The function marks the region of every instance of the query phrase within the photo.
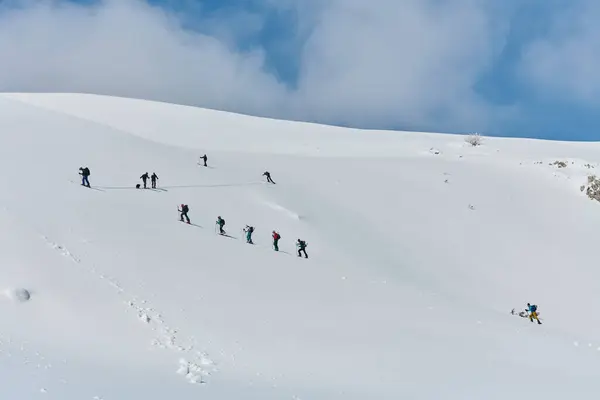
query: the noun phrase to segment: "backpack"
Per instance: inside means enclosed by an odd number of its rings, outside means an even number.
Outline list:
[[[255,232],[254,231],[254,227],[249,227],[248,231],[251,233]]]
[[[186,213],[190,210],[189,209],[188,205],[183,205],[182,210],[182,212]]]
[[[225,225],[225,221],[222,217],[221,220],[221,225]]]
[[[536,312],[537,310],[537,305],[531,305],[531,309],[530,307],[531,312]]]

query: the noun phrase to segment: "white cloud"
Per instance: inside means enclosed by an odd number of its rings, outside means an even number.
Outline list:
[[[264,55],[259,51],[244,53],[231,51],[226,44],[212,37],[182,30],[176,21],[159,9],[150,7],[137,0],[113,0],[91,7],[69,5],[53,6],[47,3],[5,13],[0,20],[0,53],[3,57],[0,72],[0,89],[5,90],[51,91],[80,91],[157,99],[254,112],[276,107],[285,90],[271,77],[262,71]]]
[[[574,100],[581,103],[596,105],[600,103],[600,26],[598,22],[600,18],[600,3],[594,0],[573,2],[569,10],[556,16],[553,22],[551,32],[547,35],[531,43],[525,50],[521,68],[522,77],[529,82],[541,96],[561,97],[566,100]]]
[[[483,70],[491,64],[494,56],[491,51],[494,37],[488,15],[478,2],[464,1],[434,2],[385,0],[370,2],[359,0],[334,0],[322,16],[304,50],[300,95],[312,114],[320,118],[332,117],[351,123],[358,121],[370,123],[383,120],[425,124],[430,120],[442,121],[446,124],[466,126],[470,123],[480,124],[485,118],[486,108],[472,89]]]
[[[483,0],[307,0],[263,1],[267,4],[297,12],[298,37],[289,44],[298,47],[300,63],[298,89],[291,90],[266,70],[264,49],[240,52],[233,43],[245,30],[228,31],[224,26],[243,26],[255,33],[263,22],[257,15],[241,13],[215,20],[215,15],[205,21],[204,32],[211,32],[211,36],[184,30],[176,16],[138,0],[108,0],[92,7],[40,2],[0,14],[0,53],[3,57],[0,72],[0,91],[78,91],[148,98],[270,116],[316,120],[323,122],[368,125],[417,126],[430,129],[482,129],[490,119],[490,107],[475,94],[473,87],[480,75],[493,61],[503,38]]]

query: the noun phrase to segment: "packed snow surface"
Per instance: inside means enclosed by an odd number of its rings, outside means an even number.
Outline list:
[[[148,101],[75,94],[0,94],[0,347],[0,399],[209,399],[214,400],[597,399],[600,392],[600,243],[600,205],[579,190],[600,169],[600,144],[485,138],[481,146],[469,146],[463,136],[405,132],[364,131],[264,119]],[[509,313],[522,310],[528,301],[539,305],[542,326]],[[159,175],[158,189],[135,189],[145,171]],[[92,189],[81,187],[77,169],[90,167]],[[179,222],[178,205],[188,203],[193,226]],[[297,258],[294,243],[299,238],[307,241],[309,259]],[[217,236],[214,222],[219,215],[225,219],[228,236]],[[246,244],[242,228],[255,225],[254,245]],[[280,253],[271,248],[271,231],[281,232]],[[276,184],[266,184],[262,172],[270,171]],[[199,157],[207,153],[209,168],[198,164]]]

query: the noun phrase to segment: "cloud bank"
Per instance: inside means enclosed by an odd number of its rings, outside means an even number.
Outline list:
[[[63,1],[16,1],[0,2],[0,53],[3,57],[0,72],[0,91],[35,91],[86,92],[152,99],[265,116],[365,127],[387,127],[442,131],[484,131],[519,115],[519,103],[509,107],[493,104],[476,90],[477,83],[494,65],[502,55],[508,37],[511,15],[519,9],[510,1],[493,7],[486,0],[253,0],[254,8],[226,8],[218,12],[206,11],[196,2],[193,18],[178,4],[149,5],[145,0],[106,0],[84,5]],[[600,30],[593,21],[598,19],[600,6],[590,0],[583,6],[570,9],[569,18],[555,20],[549,37],[537,38],[524,49],[518,70],[528,89],[535,93],[564,92],[581,101],[596,99],[600,91],[598,38]],[[252,40],[264,35],[269,20],[285,15],[286,35],[278,39],[276,32],[264,40]],[[272,63],[279,56],[279,64],[289,64],[295,72],[293,79],[283,79]]]
[[[573,6],[564,13],[555,16],[552,22],[551,29],[545,37],[540,38],[529,44],[524,55],[522,67],[524,76],[541,95],[550,96],[561,96],[583,104],[594,106],[600,105],[600,26],[598,22],[600,18],[600,3],[594,0],[574,1]]]
[[[239,53],[214,37],[184,30],[175,16],[136,0],[111,0],[88,6],[63,3],[36,2],[25,7],[6,10],[0,15],[0,51],[4,64],[0,71],[0,91],[76,91],[147,98],[250,112],[273,109],[283,97],[285,90],[273,77],[263,72],[264,56],[260,49]]]

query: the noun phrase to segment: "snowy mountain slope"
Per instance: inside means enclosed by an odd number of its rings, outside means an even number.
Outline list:
[[[417,399],[594,398],[600,383],[600,319],[595,313],[600,274],[595,263],[600,205],[587,199],[578,189],[598,167],[599,145],[486,138],[483,147],[468,147],[461,136],[414,133],[370,132],[263,119],[145,101],[76,94],[5,94],[0,96],[0,235],[0,288],[8,291],[0,306],[0,394],[2,398],[109,399],[147,398],[276,399]],[[540,305],[543,326],[507,314],[530,300]],[[161,190],[135,190],[140,174],[157,172]],[[189,203],[193,227],[178,222],[177,204]],[[77,168],[90,166],[92,190],[79,186]],[[308,240],[308,261],[293,256],[296,238]],[[244,244],[241,229],[246,224],[256,225],[255,246]],[[282,253],[272,252],[269,233],[276,228],[282,233]],[[214,220],[222,215],[232,239],[215,235]],[[33,292],[30,300],[21,304],[10,295],[21,286]],[[265,185],[261,173],[269,169],[278,185]],[[209,155],[209,169],[196,165],[204,151]],[[548,165],[557,160],[569,161],[566,168]]]

